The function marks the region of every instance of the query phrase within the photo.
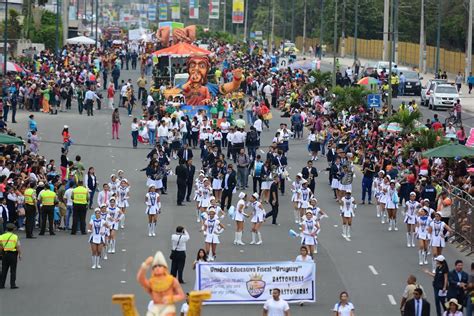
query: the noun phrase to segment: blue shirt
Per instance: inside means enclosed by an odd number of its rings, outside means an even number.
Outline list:
[[[467,81],[468,83],[473,84],[474,84],[474,76],[470,75],[472,76],[468,76]]]
[[[29,130],[32,131],[37,131],[37,124],[35,120],[31,119],[29,121]]]

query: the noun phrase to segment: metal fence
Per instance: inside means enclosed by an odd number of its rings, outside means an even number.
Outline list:
[[[450,185],[448,182],[444,181],[444,188],[448,191],[450,199],[452,200],[451,210],[452,214],[450,221],[450,227],[454,229],[455,234],[451,240],[456,243],[461,252],[467,252],[468,256],[474,253],[474,231],[473,227],[474,219],[474,215],[473,211],[474,207],[474,198],[466,192],[455,186]]]

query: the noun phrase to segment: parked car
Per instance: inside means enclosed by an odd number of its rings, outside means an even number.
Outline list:
[[[429,101],[429,97],[432,92],[437,84],[446,84],[448,80],[442,79],[429,79],[426,84],[422,87],[420,97],[421,99],[420,104],[424,106],[428,106]]]
[[[380,74],[384,69],[388,76],[389,65],[390,66],[388,61],[381,61],[377,62],[377,73]],[[392,63],[392,72],[394,72],[398,73],[397,64],[393,62]]]
[[[459,97],[459,94],[455,86],[450,84],[437,84],[430,95],[429,102],[429,108],[435,110],[439,108],[453,108],[454,104]]]
[[[360,72],[361,73],[359,77],[362,78],[369,76],[375,75],[375,74],[377,70],[377,63],[373,62],[369,62],[363,66]]]
[[[421,81],[423,78],[419,76],[419,73],[410,69],[399,69],[399,73],[404,75],[406,79],[404,90],[405,95],[407,94],[420,95],[421,93],[421,89],[422,85]]]

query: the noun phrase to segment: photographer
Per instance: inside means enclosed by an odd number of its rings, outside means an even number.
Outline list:
[[[172,249],[170,257],[171,261],[171,273],[173,276],[178,278],[178,281],[182,284],[186,284],[183,280],[183,272],[185,264],[186,256],[186,244],[190,237],[187,231],[182,226],[178,226],[175,233],[171,235]]]

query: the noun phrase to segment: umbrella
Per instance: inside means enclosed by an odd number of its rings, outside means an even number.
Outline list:
[[[13,144],[14,145],[18,145],[22,146],[24,145],[24,141],[22,139],[6,134],[0,134],[0,145],[9,145]]]
[[[15,63],[11,62],[7,62],[6,72],[25,72],[25,70],[19,65]],[[4,64],[2,63],[0,63],[0,69],[2,73],[4,69]]]
[[[463,145],[450,143],[450,144],[443,145],[426,151],[422,153],[423,156],[428,157],[437,157],[442,158],[455,157],[459,156],[460,157],[474,157],[474,148],[467,147]]]
[[[379,82],[376,78],[370,77],[365,77],[361,79],[356,83],[359,85],[378,85],[379,83]]]
[[[77,36],[79,37],[75,37],[67,39],[66,42],[67,44],[80,45],[95,45],[96,43],[97,42],[93,39],[89,38],[85,36]]]
[[[388,125],[387,130],[389,132],[398,132],[402,131],[402,129],[399,124],[400,123],[398,123],[393,122]]]
[[[387,128],[387,124],[384,123],[380,125],[379,124],[378,129],[380,131],[385,131]]]

